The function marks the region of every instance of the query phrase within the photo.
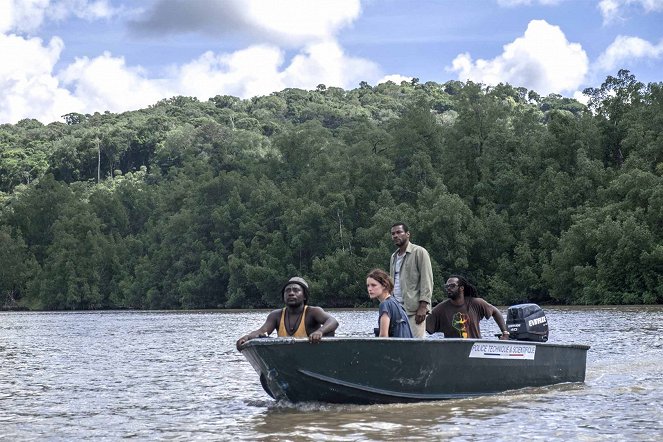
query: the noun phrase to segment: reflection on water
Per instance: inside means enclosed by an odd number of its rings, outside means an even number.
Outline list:
[[[364,406],[348,405],[276,403],[263,392],[255,372],[234,346],[237,337],[261,325],[267,312],[183,312],[0,313],[0,440],[138,439],[340,441],[371,440],[508,440],[524,438],[538,440],[656,440],[663,430],[659,409],[663,399],[661,357],[662,306],[649,307],[546,308],[551,330],[551,342],[572,342],[590,345],[586,382],[520,390],[499,395],[425,403]],[[341,324],[338,336],[371,336],[377,311],[333,311]],[[492,336],[497,331],[494,321],[483,321],[483,335]]]

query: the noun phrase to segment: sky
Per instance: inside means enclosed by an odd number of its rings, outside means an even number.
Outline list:
[[[616,76],[619,69],[627,69],[644,83],[663,81],[663,0],[0,0],[0,125],[32,117],[47,125],[68,113],[121,112],[145,108],[165,98],[182,95],[205,100],[221,94],[246,98],[268,94],[288,88],[314,89],[321,84],[354,90],[362,80],[373,86],[389,80],[398,83],[416,78],[421,82],[472,81],[489,85],[504,83],[533,90],[542,95],[554,93],[583,100],[582,89],[600,86],[608,75]]]

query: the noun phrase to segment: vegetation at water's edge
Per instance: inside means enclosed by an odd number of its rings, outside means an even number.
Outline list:
[[[291,89],[247,100],[221,95],[204,102],[183,96],[164,100],[147,109],[119,114],[66,114],[66,123],[42,124],[34,119],[0,126],[0,306],[39,309],[170,308],[240,308],[281,306],[279,289],[288,276],[301,275],[312,283],[312,303],[332,308],[366,305],[365,275],[372,266],[386,267],[392,249],[388,229],[398,219],[410,224],[413,242],[429,249],[436,283],[434,298],[443,299],[442,283],[450,273],[466,273],[487,300],[502,305],[525,301],[567,304],[634,304],[663,302],[663,83],[641,84],[626,70],[597,87],[586,90],[589,106],[558,95],[540,96],[535,92],[506,85],[488,87],[470,82],[380,84],[347,91],[322,85],[313,91]]]

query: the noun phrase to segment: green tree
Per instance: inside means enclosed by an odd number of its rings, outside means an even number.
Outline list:
[[[7,226],[0,226],[0,309],[4,306],[10,308],[15,308],[28,293],[28,286],[33,280],[34,275],[39,272],[39,266],[20,235],[11,228]]]
[[[110,307],[108,299],[114,287],[113,275],[119,264],[114,253],[114,245],[112,240],[101,233],[101,222],[88,208],[79,203],[66,208],[59,219],[53,225],[54,240],[47,248],[45,264],[39,278],[39,301],[42,307],[48,309],[96,309]]]
[[[607,165],[620,167],[629,153],[624,148],[623,141],[626,135],[628,122],[625,117],[633,107],[637,107],[643,104],[643,92],[644,84],[636,80],[634,76],[627,70],[622,69],[618,71],[617,77],[609,76],[600,88],[587,88],[582,92],[589,97],[588,107],[598,115],[603,134],[604,160]]]
[[[553,252],[550,265],[546,267],[544,276],[551,288],[551,295],[560,302],[587,304],[625,304],[657,303],[663,301],[663,239],[660,226],[661,206],[663,199],[663,180],[658,176],[637,169],[623,174],[613,181],[610,186],[602,191],[600,197],[604,204],[589,206],[575,217],[573,225],[561,235],[558,249]]]

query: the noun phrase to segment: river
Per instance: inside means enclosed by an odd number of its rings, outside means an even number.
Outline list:
[[[266,311],[222,312],[68,312],[64,313],[0,312],[0,441],[55,440],[156,440],[339,441],[434,440],[511,441],[518,439],[554,441],[659,440],[663,432],[661,405],[663,401],[663,306],[624,306],[620,307],[545,308],[550,326],[550,342],[589,344],[586,382],[515,391],[493,396],[425,403],[363,406],[348,405],[276,403],[264,393],[254,370],[234,346],[238,336],[263,324]],[[337,336],[370,336],[378,315],[375,310],[332,310],[341,324]],[[482,332],[486,337],[497,331],[494,321],[482,321]]]

